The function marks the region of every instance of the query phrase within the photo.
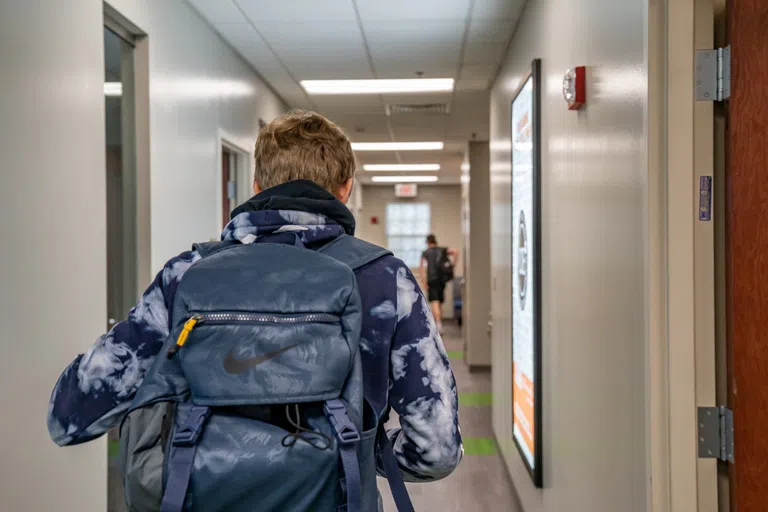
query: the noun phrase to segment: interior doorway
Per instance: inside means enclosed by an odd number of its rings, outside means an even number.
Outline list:
[[[149,139],[149,94],[147,35],[109,6],[104,4],[103,38],[104,50],[105,159],[107,245],[106,249],[107,269],[107,306],[106,331],[125,318],[136,303],[142,290],[151,281],[150,248]],[[117,453],[119,433],[114,429],[108,436],[108,512],[121,512],[125,510]]]
[[[104,91],[105,111],[107,210],[107,330],[126,317],[131,307],[137,302],[138,263],[136,212],[137,204],[135,134],[133,82],[133,40],[105,25],[104,30]],[[109,433],[108,490],[108,512],[119,512],[124,510],[122,484],[113,448],[120,437],[116,429]]]
[[[217,230],[219,231],[229,222],[231,213],[238,205],[244,202],[253,195],[253,173],[252,164],[253,160],[252,153],[255,141],[242,140],[219,129],[218,164],[219,169],[218,192],[218,201]]]
[[[135,142],[133,136],[133,95],[131,94],[133,78],[133,44],[106,27],[104,31],[105,82],[104,87],[105,115],[107,206],[107,251],[108,329],[124,317],[137,299],[136,287],[137,277],[136,204],[136,183]]]
[[[222,168],[221,177],[221,185],[222,197],[221,201],[222,207],[222,227],[226,226],[230,219],[230,212],[237,206],[238,196],[238,154],[224,145],[221,152],[222,156],[221,163]]]

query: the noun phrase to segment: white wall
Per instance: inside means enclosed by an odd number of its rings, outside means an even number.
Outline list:
[[[104,329],[106,317],[106,223],[103,31],[103,7],[97,0],[26,0],[2,3],[0,10],[0,154],[4,155],[0,172],[0,235],[5,242],[0,277],[0,411],[0,459],[6,469],[0,479],[0,510],[81,512],[106,510],[106,442],[102,440],[63,450],[49,440],[45,422],[49,396],[59,374],[78,352],[83,352]],[[281,102],[240,58],[215,35],[183,0],[144,1],[118,0],[112,4],[149,35],[151,114],[152,269],[157,270],[168,257],[218,233],[217,152],[219,128],[250,142],[256,139],[259,116],[267,122],[284,110]]]
[[[218,139],[220,129],[249,144],[254,142],[259,129],[258,118],[268,122],[286,110],[281,101],[240,57],[217,35],[184,0],[111,0],[109,4],[149,35],[151,165],[152,225],[152,267],[155,272],[171,257],[189,248],[194,241],[205,241],[220,234]]]
[[[493,378],[494,400],[493,425],[525,512],[637,512],[646,510],[644,274],[644,198],[647,88],[644,51],[647,2],[628,0],[529,0],[502,70],[491,92],[491,133],[493,313]],[[512,441],[511,379],[511,273],[509,113],[512,96],[533,58],[543,58],[542,104],[542,173],[543,384],[544,490],[535,489]],[[588,65],[588,103],[581,113],[567,111],[560,86],[565,70],[577,65]]]
[[[100,333],[106,322],[106,243],[102,9],[97,1],[26,0],[21,2],[3,2],[0,10],[0,152],[3,156],[0,173],[0,236],[4,242],[0,278],[0,455],[3,467],[0,479],[0,511],[100,511],[106,509],[106,445],[104,441],[65,450],[55,446],[48,437],[46,418],[49,395],[61,370]]]
[[[386,204],[401,201],[414,202],[426,202],[430,204],[431,222],[431,230],[436,236],[440,245],[460,250],[463,246],[463,236],[461,228],[461,185],[418,185],[418,196],[414,199],[397,198],[392,185],[362,185],[362,206],[359,213],[356,217],[357,223],[356,236],[381,246],[387,248],[386,223]],[[442,315],[446,318],[453,318],[453,304],[452,285],[447,285]],[[459,262],[455,270],[456,275],[461,275],[463,263]],[[372,224],[370,219],[374,216],[378,218],[378,224]]]

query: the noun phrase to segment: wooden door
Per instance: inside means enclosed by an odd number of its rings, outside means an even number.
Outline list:
[[[734,414],[735,440],[735,463],[730,467],[731,512],[765,512],[768,508],[768,0],[728,0],[728,30],[732,52],[731,81],[727,134],[727,260],[728,264],[727,293],[729,364],[730,376],[729,402]]]

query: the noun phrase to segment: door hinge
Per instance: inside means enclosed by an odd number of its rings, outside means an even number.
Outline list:
[[[695,93],[697,101],[724,101],[730,98],[730,83],[731,47],[727,47],[710,50],[697,50],[695,58]]]
[[[723,406],[717,407],[698,407],[698,458],[713,458],[732,463],[734,462],[734,438],[733,415],[731,410]]]

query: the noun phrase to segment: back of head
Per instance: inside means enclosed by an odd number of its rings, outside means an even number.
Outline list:
[[[429,234],[426,240],[427,244],[432,245],[437,245],[437,240],[435,235],[433,234]]]
[[[349,140],[341,128],[328,119],[317,113],[297,110],[276,118],[260,131],[254,150],[255,164],[254,180],[260,189],[267,189],[291,181],[304,179],[314,182],[335,195],[340,187],[353,178],[356,168],[354,154]]]

